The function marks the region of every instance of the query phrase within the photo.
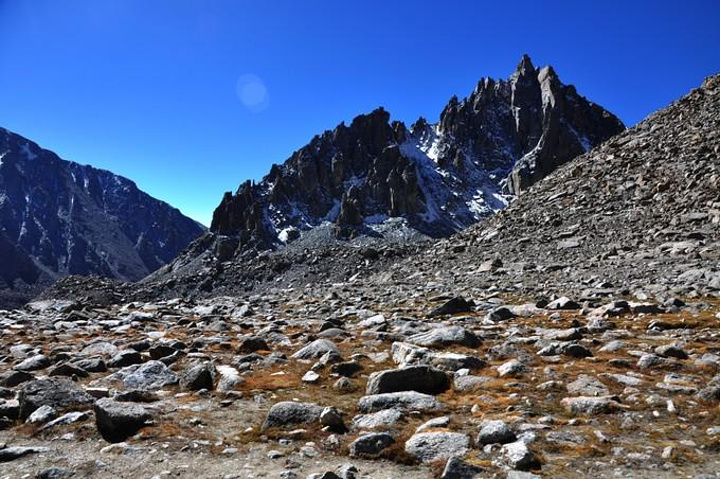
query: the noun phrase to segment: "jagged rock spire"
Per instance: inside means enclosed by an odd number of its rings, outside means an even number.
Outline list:
[[[331,222],[360,230],[369,221],[382,221],[391,217],[404,217],[413,229],[429,236],[445,236],[471,224],[505,206],[507,192],[518,193],[560,165],[623,129],[623,125],[609,113],[590,104],[572,89],[561,84],[551,69],[538,70],[526,53],[508,80],[483,80],[465,100],[453,95],[441,114],[439,123],[433,124],[421,118],[409,129],[401,122],[390,122],[390,114],[381,107],[315,137],[257,185],[238,193],[224,197],[214,216],[212,232],[239,235],[241,244],[264,248],[280,244],[287,228],[303,231]]]

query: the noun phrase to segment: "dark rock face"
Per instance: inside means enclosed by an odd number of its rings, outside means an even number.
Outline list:
[[[409,227],[433,237],[449,235],[503,208],[511,198],[564,163],[623,130],[624,126],[615,116],[577,94],[574,87],[563,85],[551,67],[536,69],[526,55],[508,80],[483,79],[466,99],[460,101],[454,96],[442,112],[439,123],[431,124],[421,118],[409,129],[401,122],[390,122],[390,114],[381,108],[315,137],[281,165],[274,165],[269,173],[259,184],[243,183],[235,194],[227,192],[214,214],[211,231],[218,235],[232,237],[238,255],[250,248],[265,249],[292,241],[300,232],[309,230],[325,222],[336,223],[338,236],[352,237],[355,231],[381,223],[389,218],[403,217]]]
[[[125,280],[138,280],[170,261],[203,231],[203,227],[168,205],[140,191],[132,181],[103,170],[63,160],[53,153],[18,135],[0,128],[0,257],[4,259],[0,265],[0,289],[5,290],[3,306],[18,306],[38,292],[40,287],[60,277],[73,274],[102,276]]]

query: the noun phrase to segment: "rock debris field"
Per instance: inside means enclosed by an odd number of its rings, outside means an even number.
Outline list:
[[[720,301],[712,300],[648,302],[586,300],[581,303],[566,296],[536,303],[513,302],[498,295],[482,299],[412,293],[403,300],[383,300],[382,290],[360,292],[352,285],[339,283],[324,290],[277,290],[270,296],[219,298],[193,303],[180,300],[95,307],[67,301],[40,301],[1,316],[0,395],[2,477],[404,477],[567,477],[603,475],[626,477],[709,477],[720,469],[720,328]]]

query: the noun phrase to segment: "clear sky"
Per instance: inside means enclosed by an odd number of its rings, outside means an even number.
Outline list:
[[[629,126],[700,84],[704,76],[720,72],[720,1],[529,1],[257,0],[0,0],[0,124],[58,153],[63,158],[111,170],[136,181],[139,187],[207,225],[224,191],[235,190],[242,179],[258,179],[318,133],[382,105],[397,119],[412,123],[421,114],[434,122],[451,95],[466,96],[482,76],[506,78],[526,51],[537,65],[553,64],[562,81],[576,85],[579,92],[617,114]]]

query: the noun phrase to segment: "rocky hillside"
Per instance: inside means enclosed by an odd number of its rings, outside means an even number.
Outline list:
[[[454,96],[442,112],[439,122],[432,124],[421,118],[410,127],[398,121],[391,122],[389,113],[381,108],[316,137],[296,152],[283,165],[274,165],[269,173],[259,184],[243,183],[235,194],[227,192],[214,214],[211,230],[215,234],[233,236],[238,253],[253,247],[261,250],[293,241],[305,232],[322,224],[334,223],[336,235],[347,238],[361,234],[377,235],[379,226],[392,218],[403,218],[406,226],[430,237],[448,236],[505,207],[510,198],[571,159],[623,130],[624,126],[616,117],[578,94],[574,87],[562,84],[552,67],[535,68],[525,55],[508,80],[481,79],[470,96],[460,101]]]
[[[524,294],[555,292],[622,295],[623,291],[645,296],[652,294],[694,296],[720,296],[720,92],[720,75],[706,79],[702,86],[668,107],[650,116],[641,123],[560,169],[540,182],[492,219],[472,227],[450,239],[438,242],[424,254],[395,266],[397,280],[416,273],[418,282],[424,279],[473,287],[495,285]]]
[[[29,140],[4,129],[0,129],[0,278],[0,307],[12,306],[27,300],[43,286],[60,277],[71,274],[106,276],[127,281],[138,280],[170,261],[204,230],[201,225],[182,215],[179,211],[139,190],[133,182],[110,172],[63,160]]]

